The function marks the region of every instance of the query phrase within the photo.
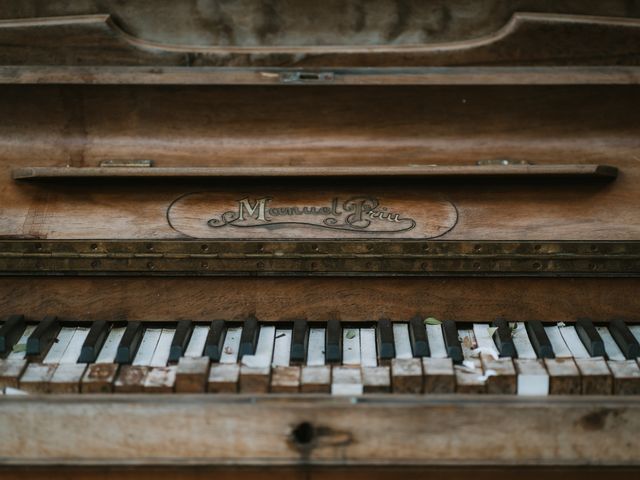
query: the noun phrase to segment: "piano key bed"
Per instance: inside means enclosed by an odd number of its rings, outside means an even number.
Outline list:
[[[462,323],[415,318],[408,322],[392,322],[385,319],[369,323],[351,323],[334,320],[321,324],[302,320],[269,324],[250,318],[242,322],[213,321],[209,324],[182,321],[175,323],[115,322],[98,321],[91,323],[61,321],[52,315],[36,323],[21,315],[12,315],[0,327],[0,385],[4,394],[87,393],[305,393],[355,396],[379,393],[410,394],[450,394],[454,393],[532,396],[563,395],[640,395],[640,326],[617,320],[602,324],[583,319],[571,324],[538,322],[512,323],[500,320],[492,323]]]

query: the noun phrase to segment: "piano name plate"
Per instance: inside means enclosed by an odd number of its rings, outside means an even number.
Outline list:
[[[168,207],[167,220],[173,229],[187,237],[224,240],[229,239],[286,239],[293,240],[316,239],[372,239],[379,238],[402,239],[432,239],[442,236],[454,228],[458,217],[457,208],[450,201],[425,198],[412,200],[355,194],[350,195],[306,193],[302,192],[277,194],[240,195],[216,192],[198,192],[180,196]]]

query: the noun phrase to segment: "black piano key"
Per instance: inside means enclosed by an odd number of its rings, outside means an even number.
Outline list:
[[[117,350],[115,361],[115,363],[124,364],[130,364],[134,358],[142,339],[144,330],[142,322],[138,321],[128,323]]]
[[[290,363],[294,365],[304,363],[306,357],[308,342],[308,326],[306,320],[295,320],[293,327],[290,354]]]
[[[204,355],[209,357],[212,362],[219,362],[223,349],[224,342],[226,335],[225,324],[225,320],[215,320],[212,321],[205,345]]]
[[[499,352],[499,357],[508,357],[513,358],[518,357],[512,337],[512,331],[507,321],[503,319],[500,319],[493,322],[493,326],[497,328],[493,335],[493,339]]]
[[[556,358],[550,341],[544,329],[544,324],[540,321],[536,320],[534,321],[529,321],[525,322],[525,328],[531,343],[539,359],[540,358]]]
[[[628,359],[634,359],[640,357],[640,345],[632,333],[623,320],[619,319],[613,319],[609,325],[609,330],[612,336],[624,355]]]
[[[20,338],[26,327],[25,320],[23,315],[12,315],[5,322],[0,329],[0,357],[4,357],[10,353],[14,345]]]
[[[582,318],[584,319],[578,319],[575,325],[576,332],[581,340],[590,356],[595,357],[605,356],[604,342],[597,331],[591,320]]]
[[[444,320],[442,323],[443,336],[447,353],[452,362],[458,364],[463,362],[463,355],[462,348],[458,334],[457,327],[454,320]]]
[[[192,331],[192,322],[189,320],[183,320],[178,322],[171,345],[169,354],[168,363],[177,363],[183,355],[189,341]]]
[[[342,328],[339,320],[328,320],[327,325],[325,339],[325,362],[330,364],[341,363],[342,359]]]
[[[423,319],[420,317],[413,317],[409,323],[409,329],[410,339],[413,355],[415,357],[426,357],[430,356],[430,350],[426,330]]]
[[[98,320],[93,323],[82,346],[80,355],[78,359],[78,363],[94,363],[107,337],[109,329],[109,324],[103,320]]]
[[[389,361],[395,357],[395,347],[392,323],[389,319],[382,319],[378,321],[376,338],[377,340],[378,354],[381,361]]]
[[[244,355],[254,355],[258,337],[259,329],[258,321],[255,317],[251,317],[246,319],[243,325],[240,342],[238,360],[241,360]]]
[[[60,324],[56,316],[46,316],[39,324],[27,340],[26,355],[29,356],[44,356],[52,344],[55,340],[60,328]]]

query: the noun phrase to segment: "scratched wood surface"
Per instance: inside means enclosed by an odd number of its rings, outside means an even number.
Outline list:
[[[0,93],[3,114],[0,118],[0,172],[3,187],[0,193],[0,236],[7,238],[182,238],[167,222],[167,208],[179,197],[190,192],[224,192],[234,196],[302,189],[312,192],[338,191],[343,194],[398,195],[400,185],[408,198],[435,198],[451,202],[459,212],[458,223],[442,239],[483,239],[630,240],[640,238],[640,198],[635,187],[640,179],[638,160],[640,113],[631,106],[640,101],[640,90],[632,86],[565,87],[312,87],[300,88],[267,87],[39,86],[6,86]],[[74,182],[27,185],[10,180],[10,170],[18,166],[97,166],[101,160],[128,160],[141,158],[154,159],[157,167],[240,166],[294,166],[326,167],[353,165],[375,169],[379,165],[472,165],[479,160],[504,158],[543,165],[606,163],[620,168],[619,178],[607,184],[550,182],[433,181],[319,182],[282,181],[276,184],[203,180],[184,182]]]
[[[6,397],[0,400],[2,411],[0,457],[4,463],[74,464],[81,461],[97,464],[134,464],[331,465],[507,465],[638,466],[640,406],[635,399],[571,398],[536,400],[434,396],[373,397],[365,402],[353,403],[350,398],[306,397],[288,401],[286,396],[270,399],[259,397],[250,402],[240,397],[148,396],[120,397],[98,396],[89,398],[51,397],[16,398]]]
[[[633,322],[640,322],[639,278],[441,278],[301,277],[297,278],[249,277],[181,277],[177,278],[113,277],[0,277],[0,315],[23,314],[36,321],[51,313],[70,320],[122,320],[173,321],[185,319],[207,321],[215,319],[241,320],[254,313],[262,322],[301,319],[324,321],[335,318],[345,321],[369,321],[385,318],[405,321],[417,314],[459,321],[475,322],[506,318],[513,322],[537,319],[550,322],[573,321],[584,316],[599,322],[621,317]]]

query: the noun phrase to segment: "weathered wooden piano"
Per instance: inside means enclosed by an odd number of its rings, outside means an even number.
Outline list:
[[[640,2],[636,1],[297,1],[20,1],[0,2],[0,446],[0,475],[4,478],[211,478],[394,478],[405,475],[439,478],[639,478],[640,458]]]

